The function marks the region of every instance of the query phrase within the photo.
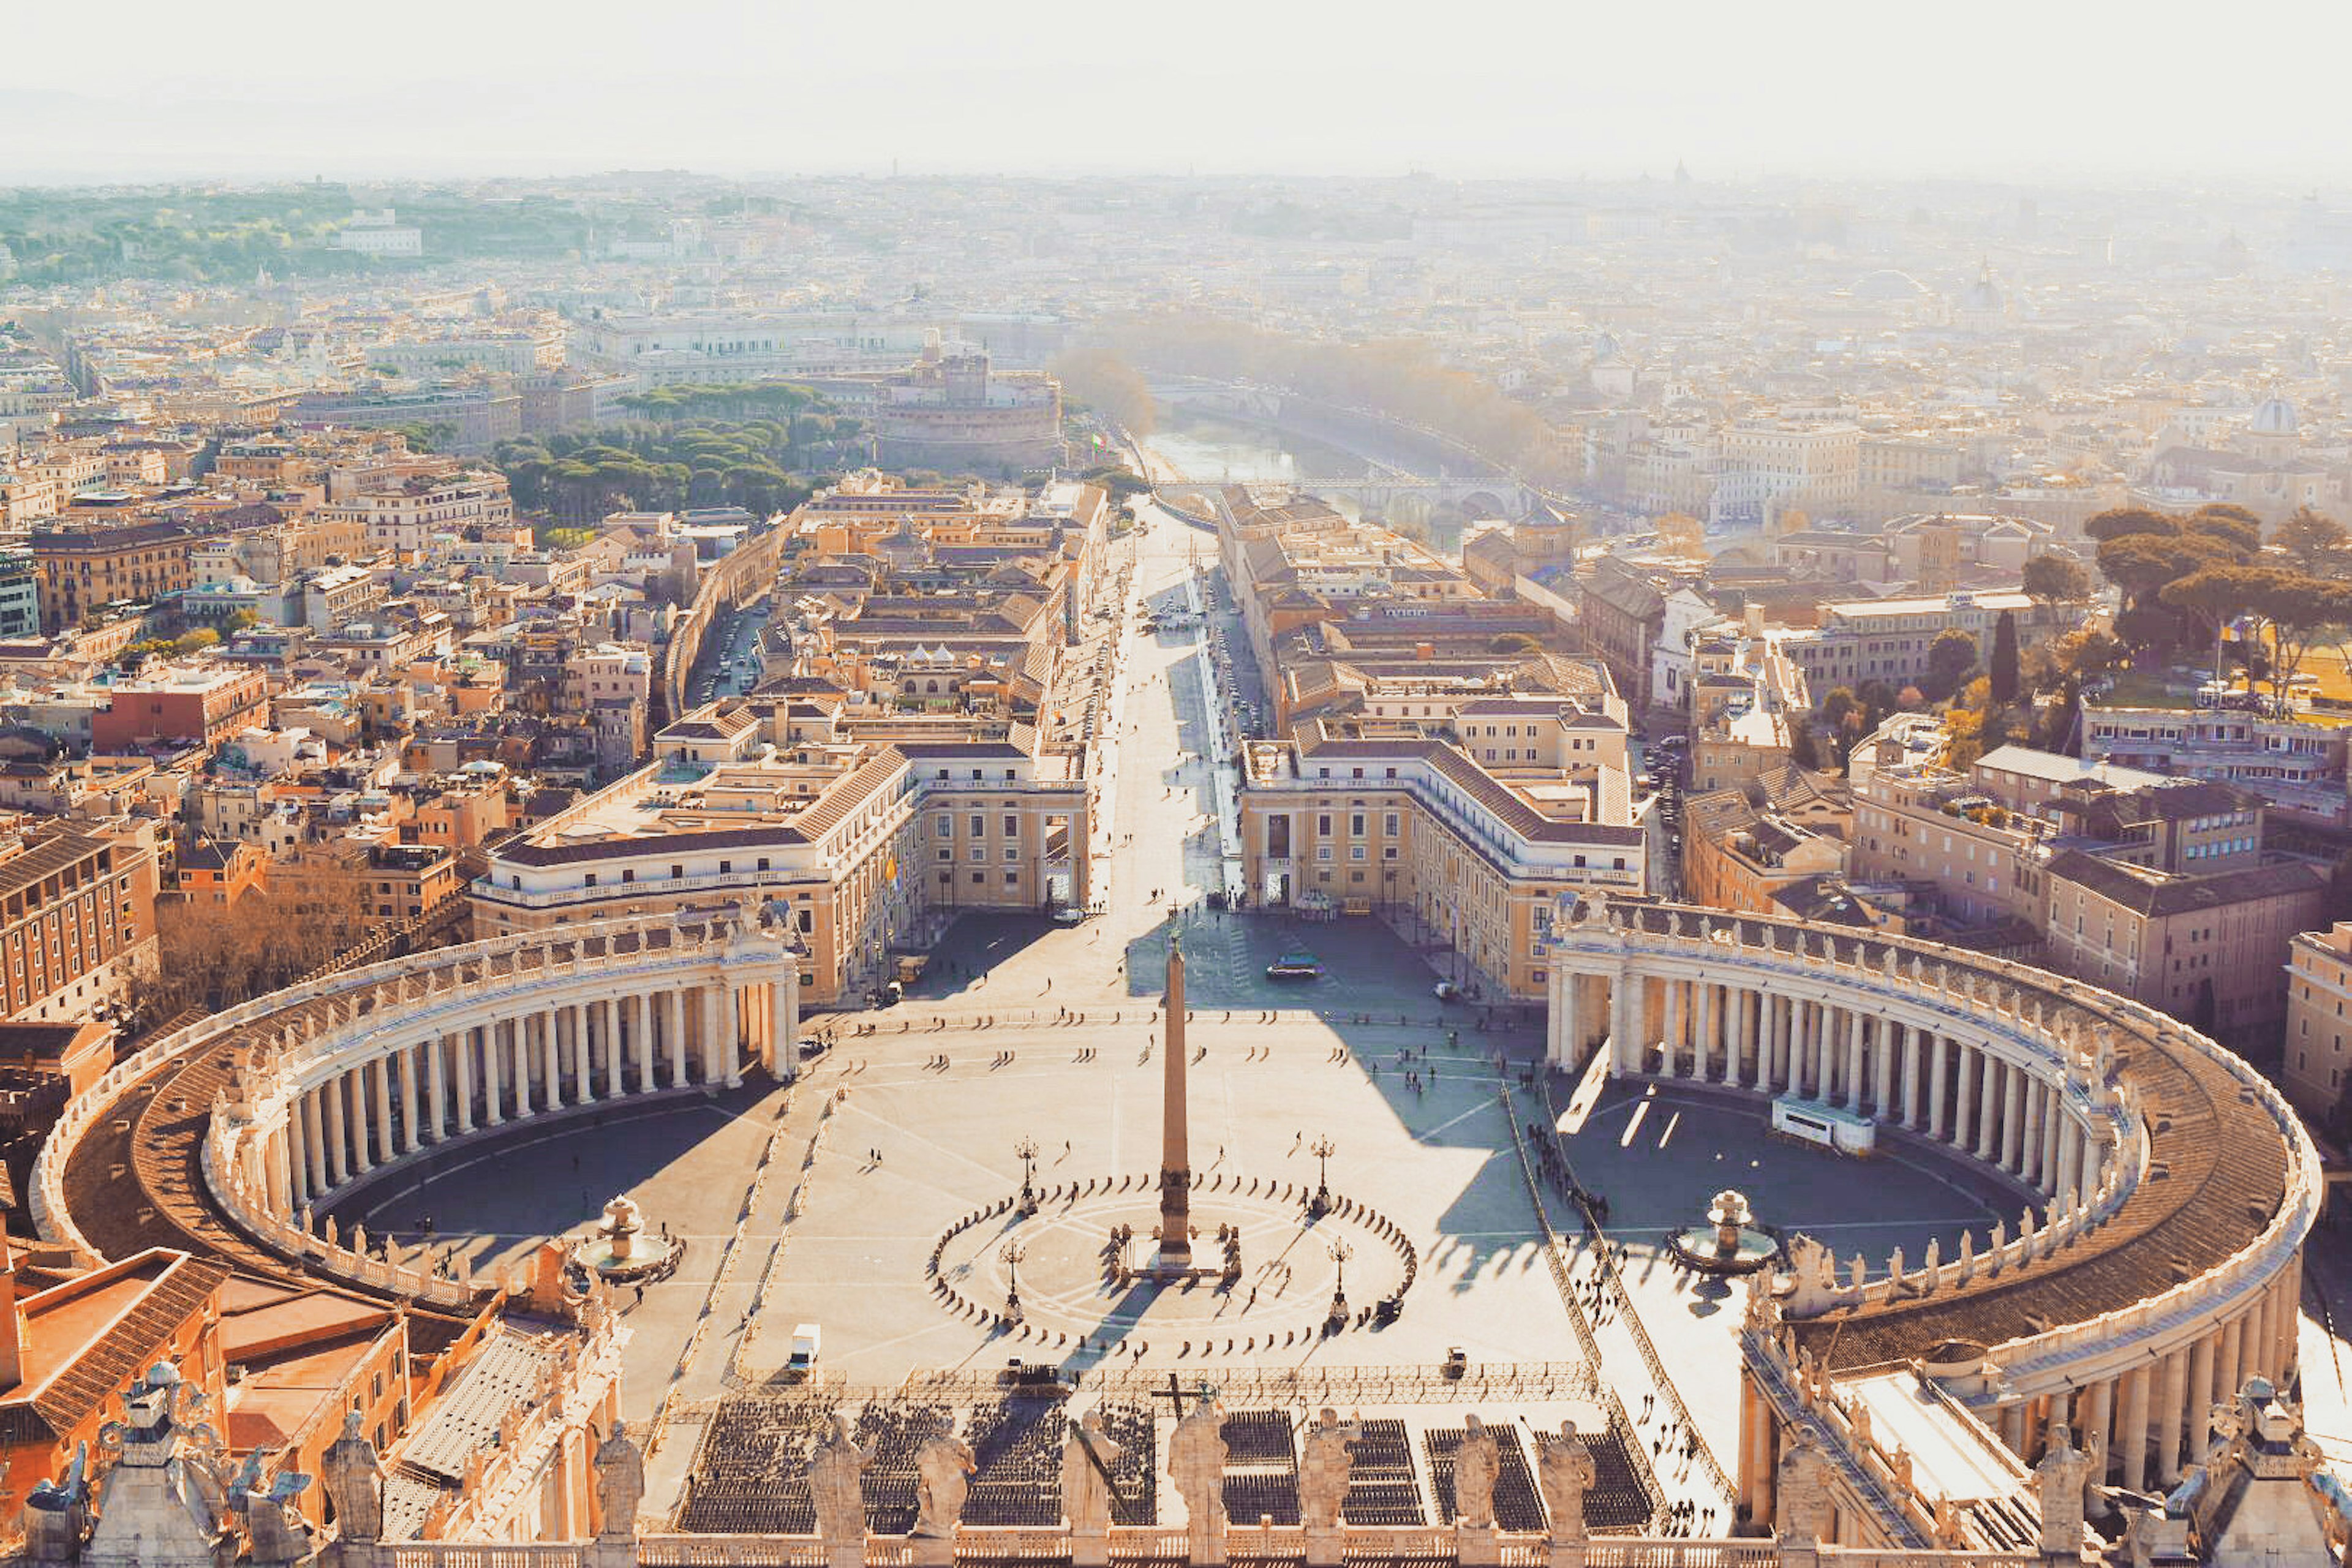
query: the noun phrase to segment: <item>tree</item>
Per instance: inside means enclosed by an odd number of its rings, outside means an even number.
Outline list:
[[[2273,651],[2270,676],[2274,695],[2285,694],[2313,643],[2352,622],[2352,586],[2320,578],[2283,572],[2266,572],[2256,585],[2251,607],[2267,621]]]
[[[1927,675],[1923,684],[1930,695],[1942,699],[1950,696],[1977,662],[1979,649],[1973,635],[1960,627],[1948,627],[1936,637],[1927,652]]]
[[[1993,647],[1989,667],[1990,700],[1995,706],[2005,708],[2014,702],[2019,693],[2021,683],[2018,634],[2013,612],[2004,609],[1997,619]]]
[[[1695,518],[1682,512],[1671,512],[1657,518],[1654,525],[1660,538],[1662,547],[1675,554],[1685,556],[1702,556],[1706,554],[1704,526]]]
[[[2094,587],[2088,569],[2072,556],[2055,553],[2042,553],[2028,558],[2022,568],[2022,590],[2037,602],[2063,604],[2079,602],[2089,598]]]
[[[2306,507],[2300,507],[2279,525],[2271,542],[2294,570],[2312,577],[2352,577],[2352,535],[2340,521]]]
[[[1843,726],[1845,720],[1859,706],[1855,691],[1843,686],[1831,689],[1819,705],[1822,720],[1834,730]]]
[[[2163,604],[2182,613],[2212,636],[2214,651],[2214,679],[2222,679],[2221,632],[2231,621],[2252,609],[2256,595],[2272,574],[2263,569],[2235,566],[2221,566],[2200,571],[2165,585],[2158,595]]]
[[[1488,641],[1487,652],[1499,655],[1524,655],[1542,652],[1540,642],[1525,633],[1512,632],[1500,634]]]
[[[2149,509],[2126,507],[2109,510],[2092,516],[2084,524],[2084,532],[2097,544],[2132,533],[2170,535],[2178,531],[2173,519]]]
[[[1155,427],[1157,405],[1144,377],[1124,355],[1109,348],[1095,347],[1069,351],[1055,357],[1048,369],[1059,379],[1071,396],[1095,409],[1139,438],[1150,436]]]
[[[2222,503],[2205,505],[2180,521],[2181,537],[2217,542],[2242,561],[2252,561],[2262,550],[2260,521],[2243,508]]]

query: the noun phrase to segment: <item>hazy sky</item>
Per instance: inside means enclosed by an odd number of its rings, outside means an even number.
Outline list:
[[[2340,77],[2352,40],[2352,7],[2299,0],[2252,5],[1784,0],[1780,3],[1313,0],[111,0],[101,7],[13,3],[0,5],[0,184],[84,178],[552,172],[674,166],[720,172],[1109,172],[1616,175],[1669,172],[1679,156],[1698,174],[2219,176],[2273,183],[2352,184],[2352,136]]]

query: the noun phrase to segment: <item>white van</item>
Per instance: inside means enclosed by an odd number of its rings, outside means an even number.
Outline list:
[[[821,1342],[821,1326],[814,1322],[803,1322],[795,1325],[793,1331],[792,1344],[785,1370],[789,1374],[804,1378],[814,1375],[819,1357]]]

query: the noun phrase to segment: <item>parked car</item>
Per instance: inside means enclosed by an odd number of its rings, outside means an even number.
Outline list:
[[[1318,979],[1322,972],[1319,961],[1310,952],[1301,948],[1285,951],[1266,968],[1266,974],[1271,979]]]

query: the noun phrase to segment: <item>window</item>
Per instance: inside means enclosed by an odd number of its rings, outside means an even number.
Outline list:
[[[984,815],[974,814],[970,816],[970,835],[975,837],[983,837],[986,831]]]
[[[1010,837],[1017,837],[1020,832],[1018,816],[1008,815],[1003,817],[1003,836]]]

